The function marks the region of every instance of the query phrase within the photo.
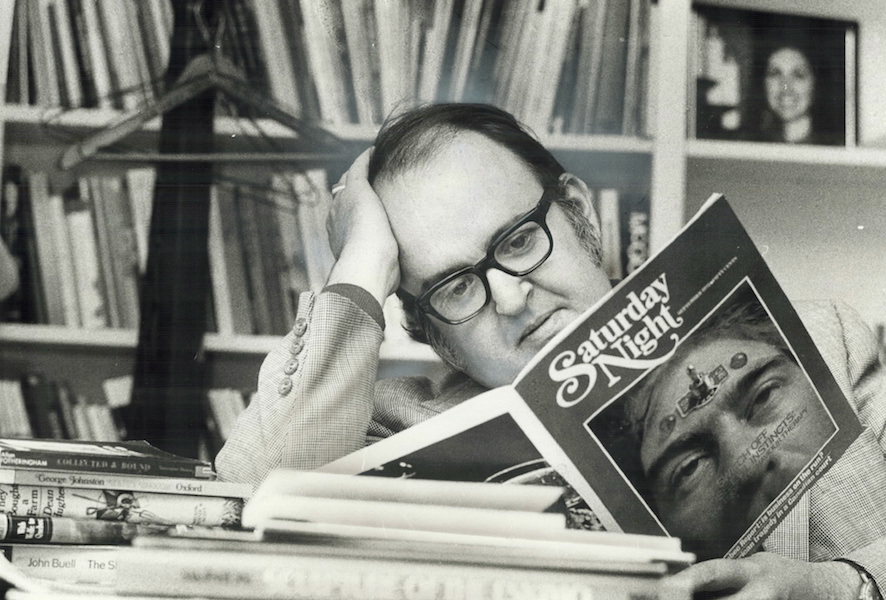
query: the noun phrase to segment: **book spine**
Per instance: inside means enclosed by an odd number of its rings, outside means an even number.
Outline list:
[[[231,335],[235,333],[233,313],[234,309],[226,262],[225,245],[218,195],[218,186],[213,186],[210,192],[210,209],[208,243],[213,305],[215,316],[217,333],[224,335]]]
[[[30,199],[29,210],[29,221],[36,248],[36,259],[39,272],[39,284],[46,311],[46,323],[56,325],[65,325],[65,311],[62,299],[62,285],[59,265],[55,255],[55,244],[54,221],[51,214],[49,175],[44,172],[34,172],[29,177]]]
[[[11,62],[10,57],[14,46],[13,39],[13,23],[18,21],[15,15],[15,10],[16,2],[12,1],[9,1],[0,3],[0,102],[6,102],[6,90],[7,78],[9,71],[9,67]]]
[[[4,406],[9,412],[9,421],[4,423],[3,431],[9,431],[9,437],[20,437],[27,438],[34,437],[34,434],[27,411],[21,384],[20,380],[4,380],[1,382],[4,389]]]
[[[47,209],[52,222],[50,228],[54,236],[52,241],[54,260],[58,266],[58,270],[60,288],[54,293],[60,296],[64,312],[64,324],[70,327],[80,327],[80,309],[77,294],[77,282],[75,276],[74,259],[70,251],[70,245],[67,221],[65,215],[63,198],[61,194],[53,194],[48,197],[48,205]]]
[[[103,291],[102,277],[98,254],[98,243],[92,217],[92,209],[89,203],[90,196],[86,179],[81,179],[76,190],[69,190],[64,202],[71,254],[73,258],[75,279],[77,283],[78,305],[80,309],[80,325],[86,329],[98,329],[106,327],[109,323],[107,305]]]
[[[130,541],[136,534],[149,532],[151,527],[120,521],[85,520],[65,517],[39,516],[23,516],[4,513],[0,515],[0,541],[21,544],[76,544],[80,545],[105,544],[119,544]]]
[[[65,438],[60,423],[60,416],[57,411],[53,409],[53,397],[54,392],[50,383],[41,373],[29,373],[22,377],[22,391],[32,430],[38,438],[60,439]]]
[[[111,584],[116,576],[116,556],[117,548],[113,546],[79,546],[0,544],[0,549],[6,558],[26,575],[44,580],[83,584]]]
[[[602,597],[614,600],[643,597],[658,597],[663,585],[660,578],[617,573],[573,571],[554,569],[518,569],[432,561],[389,561],[303,555],[267,555],[239,552],[148,549],[127,547],[118,549],[115,592],[123,594],[194,596],[220,598],[340,600],[432,598],[487,600],[507,598],[555,598],[563,600],[583,600]]]
[[[41,486],[12,485],[0,485],[0,513],[15,516],[36,516],[67,517],[75,519],[121,521],[137,524],[223,526],[233,527],[239,526],[243,503],[243,499],[134,492],[127,490],[93,489]]]
[[[185,478],[210,479],[215,477],[209,465],[196,465],[190,460],[177,461],[173,459],[161,459],[145,456],[124,456],[112,458],[101,457],[91,454],[72,452],[68,454],[34,451],[21,455],[5,450],[0,452],[0,467],[11,467],[19,469],[44,470],[57,470],[69,472],[108,473],[149,476],[180,477]]]
[[[649,227],[649,199],[647,195],[631,194],[626,194],[621,208],[622,214],[622,238],[624,245],[624,274],[629,274],[641,266],[649,257],[650,252]]]
[[[291,495],[281,497],[269,496],[251,501],[244,515],[243,523],[245,527],[261,528],[271,519],[290,521],[302,521],[350,526],[460,533],[479,535],[508,535],[519,537],[539,538],[551,531],[563,530],[566,526],[565,515],[558,513],[546,513],[526,511],[505,511],[493,509],[458,506],[442,506],[396,502],[307,497]]]
[[[293,68],[293,61],[289,59],[291,55],[288,35],[284,28],[285,23],[280,11],[283,9],[278,2],[262,2],[258,0],[252,0],[251,7],[254,12],[258,33],[258,39],[267,70],[268,80],[273,97],[279,102],[287,106],[297,115],[302,114],[296,74]],[[283,60],[276,60],[277,57],[283,57]]]
[[[11,469],[0,469],[0,484],[15,484],[29,486],[67,487],[89,489],[119,489],[137,492],[148,492],[166,494],[244,498],[250,494],[250,485],[230,482],[172,478],[157,478],[104,474],[67,473],[60,471],[46,471]]]

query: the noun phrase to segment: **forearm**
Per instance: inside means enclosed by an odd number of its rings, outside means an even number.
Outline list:
[[[378,353],[383,335],[379,324],[350,300],[338,294],[326,292],[318,295],[304,294],[300,298],[299,316],[296,326],[264,361],[259,377],[257,395],[241,416],[233,433],[216,459],[216,468],[223,479],[241,481],[257,486],[272,469],[281,466],[310,470],[363,447],[373,410],[374,389],[378,365]],[[298,324],[304,322],[303,332]]]

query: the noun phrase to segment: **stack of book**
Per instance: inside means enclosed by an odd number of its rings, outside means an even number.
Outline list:
[[[555,486],[417,480],[354,476],[280,469],[272,473],[251,498],[243,512],[244,531],[176,530],[163,535],[140,535],[116,553],[116,594],[144,597],[164,596],[214,598],[310,598],[314,600],[389,598],[576,598],[688,597],[668,588],[666,576],[690,563],[694,556],[681,551],[679,539],[566,529],[562,501],[563,489]]]
[[[163,531],[176,526],[195,526],[213,528],[239,528],[244,499],[252,492],[248,486],[215,480],[209,463],[166,453],[145,442],[134,441],[114,443],[25,439],[0,439],[0,549],[10,562],[28,575],[47,580],[103,584],[110,581],[116,570],[116,549],[140,533]]]

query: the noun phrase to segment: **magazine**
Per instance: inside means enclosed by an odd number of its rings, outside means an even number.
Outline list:
[[[511,384],[477,396],[429,420],[323,467],[322,471],[382,476],[567,485],[570,527],[680,537],[684,549],[702,558],[744,556],[754,552],[805,492],[837,460],[862,430],[859,421],[796,313],[724,197],[715,194],[671,242],[546,345]]]

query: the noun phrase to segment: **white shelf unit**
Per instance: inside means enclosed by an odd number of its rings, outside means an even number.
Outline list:
[[[729,142],[687,139],[689,76],[689,34],[692,0],[658,0],[653,7],[648,105],[651,139],[607,135],[541,136],[567,168],[586,179],[592,187],[633,186],[650,191],[652,250],[662,247],[712,192],[725,192],[791,297],[832,297],[849,300],[872,322],[886,321],[886,270],[881,268],[886,251],[886,213],[882,190],[886,189],[886,149],[871,148],[886,137],[886,36],[886,16],[881,0],[857,0],[851,3],[811,0],[801,4],[788,0],[709,0],[707,4],[858,21],[858,100],[859,148],[834,148]],[[107,376],[122,374],[131,363],[135,342],[135,332],[91,332],[46,326],[0,325],[0,356],[60,369],[71,363],[107,369]],[[5,139],[3,161],[24,162],[31,168],[53,169],[64,145],[43,125],[52,122],[79,136],[117,120],[121,116],[113,111],[81,110],[65,113],[37,107],[0,106],[0,144]],[[211,354],[213,385],[236,379],[240,387],[253,384],[259,362],[276,338],[243,336],[225,337],[206,335],[206,352]],[[426,368],[437,363],[426,347],[385,345],[382,350],[384,373]],[[359,149],[371,142],[375,130],[361,126],[337,126],[331,131]],[[246,129],[239,123],[221,118],[215,130],[229,142]],[[86,164],[71,173],[52,172],[55,177],[73,177],[90,169],[121,168]],[[147,124],[143,136],[155,137],[159,121]],[[288,134],[269,123],[264,130],[273,137]]]

